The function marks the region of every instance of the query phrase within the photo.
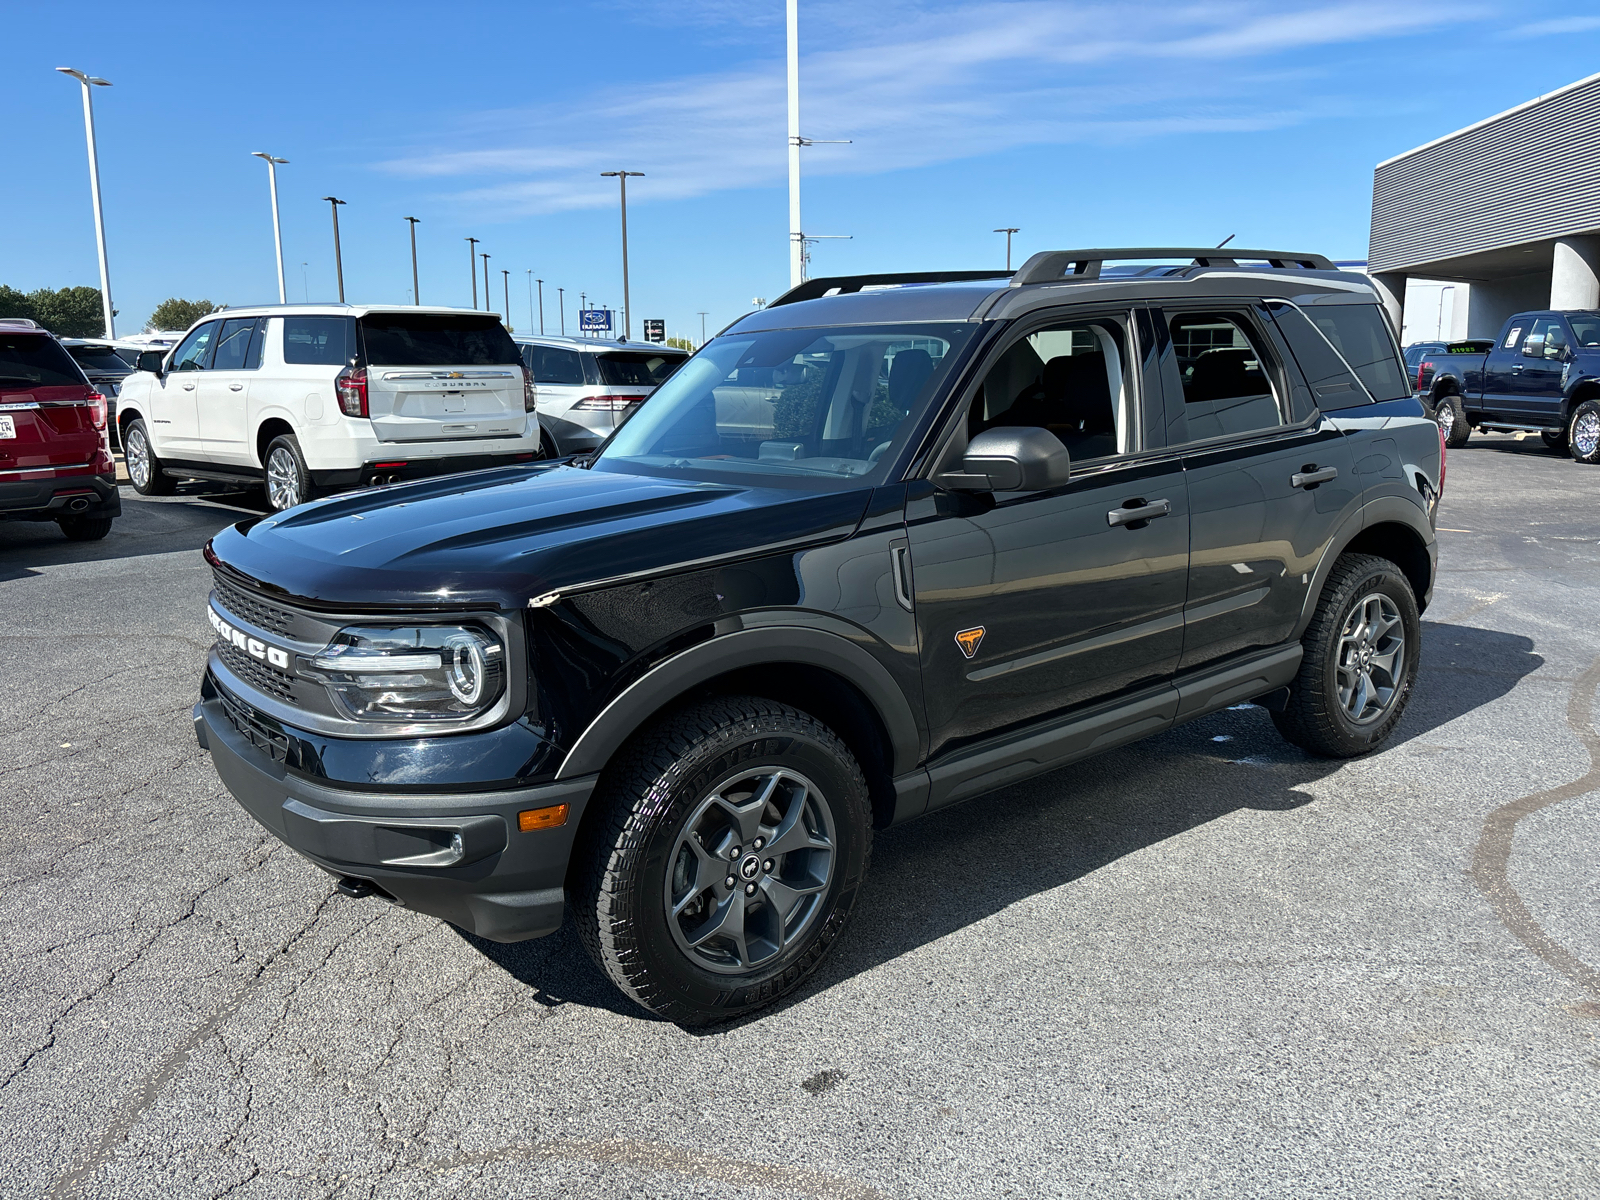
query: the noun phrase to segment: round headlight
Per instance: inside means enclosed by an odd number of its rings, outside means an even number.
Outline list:
[[[484,658],[479,640],[466,633],[448,637],[444,648],[447,682],[454,697],[465,705],[474,706],[482,700],[486,677]]]

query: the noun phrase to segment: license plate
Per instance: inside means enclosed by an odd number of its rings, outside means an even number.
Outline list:
[[[15,439],[16,437],[14,418],[9,415],[0,414],[0,439]]]

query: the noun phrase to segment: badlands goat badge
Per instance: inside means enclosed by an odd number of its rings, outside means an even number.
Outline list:
[[[965,657],[970,660],[974,657],[985,634],[985,627],[980,626],[955,632],[954,636],[957,643]]]

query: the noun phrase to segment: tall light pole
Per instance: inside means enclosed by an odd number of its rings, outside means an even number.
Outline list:
[[[286,165],[289,160],[273,156],[263,152],[252,152],[252,156],[263,159],[269,167],[269,189],[272,212],[278,276],[279,303],[286,303],[285,275],[278,196],[276,181],[276,165]]]
[[[480,252],[479,257],[483,260],[484,282],[484,299],[485,311],[491,311],[492,303],[490,297],[490,279],[488,262],[491,256],[487,253]]]
[[[110,82],[102,78],[91,76],[71,68],[59,67],[58,71],[76,79],[81,83],[91,188],[101,283],[101,293],[106,339],[115,338],[114,315],[109,284],[109,274],[98,169],[97,146],[92,107],[91,86],[111,86]]]
[[[586,336],[586,332],[583,325],[583,319],[582,314],[588,310],[587,297],[585,292],[580,291],[579,330],[580,336]]]
[[[309,302],[308,276],[308,262],[302,262],[303,280],[303,297],[306,302]]]
[[[626,177],[642,177],[645,173],[619,170],[601,173],[602,177],[614,177],[619,178],[621,207],[622,262],[624,291],[622,340],[629,340],[631,333],[631,309],[629,287],[629,272],[626,209]],[[796,1],[790,0],[791,5]]]
[[[798,0],[787,0],[787,93],[790,253],[790,288],[797,287],[804,279],[804,251],[800,205],[800,150],[802,142],[799,119],[798,34]]]
[[[340,241],[339,221],[337,208],[347,203],[333,196],[324,196],[324,200],[330,202],[332,217],[336,259],[336,270],[338,286],[338,297],[341,304],[345,302],[345,292],[342,274],[342,251]]]
[[[565,337],[564,314],[564,288],[558,288],[558,309],[560,321],[559,327],[561,335]]]
[[[413,292],[414,304],[420,305],[420,297],[418,279],[418,270],[416,244],[415,226],[419,221],[418,217],[403,217],[409,224],[411,252],[413,271]]]
[[[529,331],[532,332],[534,320],[533,299],[533,278],[531,269],[527,269],[526,272],[528,279],[530,314]]]
[[[474,237],[465,238],[469,243],[469,272],[472,282],[472,309],[477,310],[477,267],[475,246],[480,241]]]
[[[502,269],[503,279],[505,314],[503,320],[510,330],[509,307],[509,269]]]
[[[700,345],[703,347],[706,341],[706,322],[707,312],[702,311],[697,314],[701,319],[701,324],[702,336]]]
[[[993,230],[993,232],[1005,234],[1007,247],[1006,252],[1006,271],[1010,274],[1012,267],[1012,237],[1016,232],[1020,232],[1020,228],[1016,227],[1005,227]]]
[[[545,331],[543,311],[542,290],[544,280],[536,278],[535,282],[538,289],[538,319],[540,334],[544,335]]]

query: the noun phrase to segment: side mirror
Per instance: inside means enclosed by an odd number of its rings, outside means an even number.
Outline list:
[[[140,353],[137,358],[136,370],[153,373],[159,376],[163,374],[162,365],[165,356],[163,351],[155,350],[148,350]]]
[[[1522,348],[1522,356],[1528,358],[1540,358],[1544,357],[1545,342],[1543,337],[1537,338],[1530,336],[1525,342]]]
[[[1060,440],[1045,428],[1019,427],[992,427],[971,439],[958,472],[947,473],[939,478],[940,484],[953,490],[1010,492],[1046,490],[1064,485],[1070,480],[1070,455]]]

